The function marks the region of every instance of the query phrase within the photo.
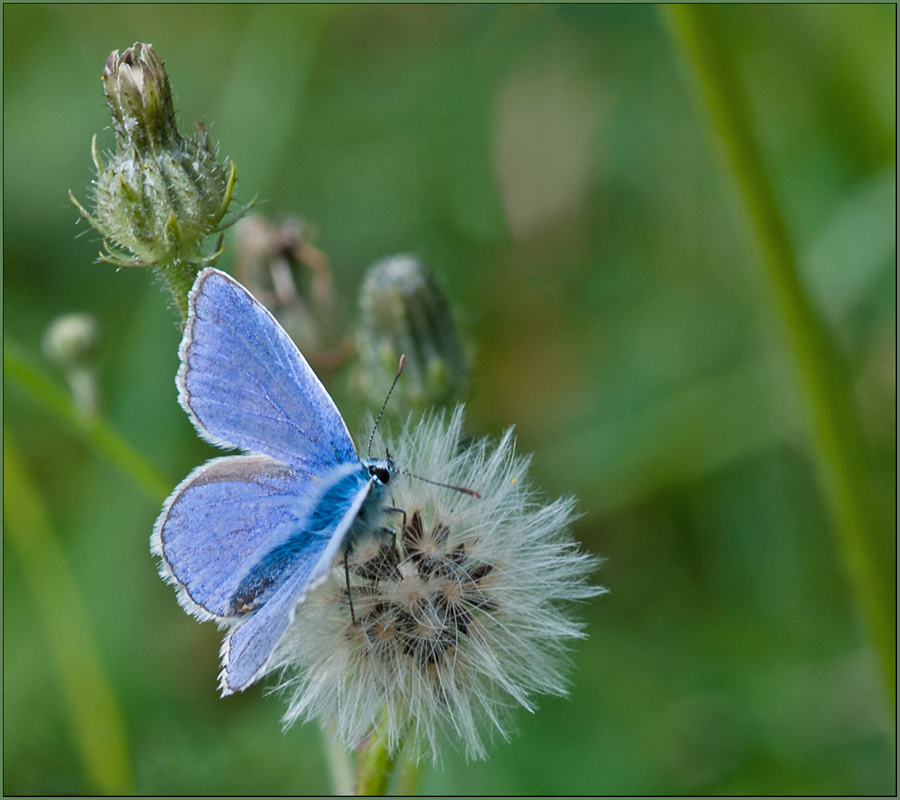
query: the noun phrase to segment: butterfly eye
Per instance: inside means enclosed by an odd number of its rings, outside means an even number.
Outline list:
[[[378,479],[383,484],[388,484],[392,475],[388,469],[381,467],[374,467],[374,466],[369,469],[371,475]]]

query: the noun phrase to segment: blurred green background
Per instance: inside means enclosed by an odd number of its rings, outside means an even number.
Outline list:
[[[718,161],[657,9],[645,6],[432,6],[122,5],[4,6],[4,336],[6,345],[64,390],[65,378],[40,354],[42,332],[60,313],[90,311],[100,324],[99,382],[102,416],[164,475],[164,493],[215,451],[199,441],[175,397],[179,328],[150,271],[95,264],[99,236],[81,226],[65,192],[89,197],[91,136],[113,146],[100,76],[108,52],[150,41],[167,63],[182,127],[201,119],[238,168],[240,201],[259,193],[269,217],[297,213],[314,224],[349,315],[366,266],[395,252],[413,252],[433,267],[475,352],[468,422],[473,433],[495,435],[515,423],[521,450],[534,453],[534,478],[550,497],[574,493],[582,513],[575,535],[606,561],[596,579],[611,591],[582,610],[590,637],[575,651],[571,699],[543,698],[538,714],[518,713],[519,735],[479,764],[450,755],[442,769],[424,769],[420,791],[446,794],[895,793],[894,723],[873,649],[858,618],[815,469],[780,329],[739,202]],[[140,793],[318,793],[330,790],[320,732],[312,725],[281,732],[283,701],[258,687],[224,701],[216,693],[220,633],[186,616],[157,574],[147,543],[162,501],[89,448],[83,435],[5,372],[5,438],[18,452],[17,484],[7,484],[4,559],[4,793],[91,793],[126,779]],[[887,534],[894,535],[896,469],[895,7],[888,5],[731,6],[723,9],[731,48],[744,76],[765,158],[801,261],[803,282],[846,356],[870,458],[871,485]],[[360,406],[334,374],[329,383],[352,429]],[[124,752],[116,767],[89,767],[91,747]],[[110,743],[92,741],[97,730],[112,730]]]

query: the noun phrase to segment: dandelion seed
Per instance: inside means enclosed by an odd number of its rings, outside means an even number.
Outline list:
[[[494,736],[509,737],[511,711],[519,705],[534,711],[536,694],[566,694],[567,644],[584,636],[583,625],[570,617],[569,601],[586,600],[604,591],[586,582],[598,559],[581,552],[567,531],[574,517],[574,501],[568,498],[542,505],[525,478],[529,459],[515,454],[513,436],[508,432],[495,447],[484,441],[461,447],[461,409],[448,422],[437,416],[405,428],[397,440],[385,443],[399,465],[443,483],[473,487],[483,495],[480,499],[410,478],[391,483],[391,502],[405,514],[386,513],[384,523],[393,533],[356,544],[348,557],[349,591],[343,563],[336,565],[326,583],[311,594],[274,654],[271,668],[283,671],[280,687],[291,695],[285,724],[301,719],[336,720],[336,735],[348,749],[366,739],[386,715],[382,730],[392,755],[407,741],[416,758],[430,757],[436,762],[447,743],[473,758],[483,758]]]

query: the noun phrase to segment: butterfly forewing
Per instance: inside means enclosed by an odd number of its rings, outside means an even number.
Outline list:
[[[349,432],[330,396],[295,345],[274,318],[247,290],[232,278],[214,269],[203,270],[190,294],[189,315],[180,352],[183,363],[178,375],[179,399],[203,437],[220,446],[237,447],[267,455],[316,475],[323,475],[332,465],[358,460]]]

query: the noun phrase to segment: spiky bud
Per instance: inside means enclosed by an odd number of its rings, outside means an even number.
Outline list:
[[[221,224],[232,198],[236,177],[235,165],[229,160],[219,163],[203,125],[197,122],[194,136],[183,137],[176,124],[169,79],[163,63],[150,44],[137,43],[123,52],[113,51],[106,62],[102,77],[115,133],[116,149],[104,164],[97,150],[96,135],[92,144],[92,156],[98,172],[94,190],[95,210],[89,214],[70,193],[70,197],[85,219],[104,236],[107,252],[99,257],[118,266],[155,266],[161,269],[180,309],[186,310],[187,293],[199,268],[215,260],[222,250],[220,241],[212,254],[204,254],[204,239],[228,226]]]
[[[396,372],[400,356],[406,354],[404,375],[395,392],[392,409],[405,414],[407,410],[424,410],[436,405],[449,405],[461,399],[467,386],[467,372],[464,353],[457,336],[452,315],[446,297],[425,265],[411,256],[399,255],[378,262],[368,269],[360,294],[361,322],[357,335],[360,360],[359,383],[369,400],[376,404]]]

